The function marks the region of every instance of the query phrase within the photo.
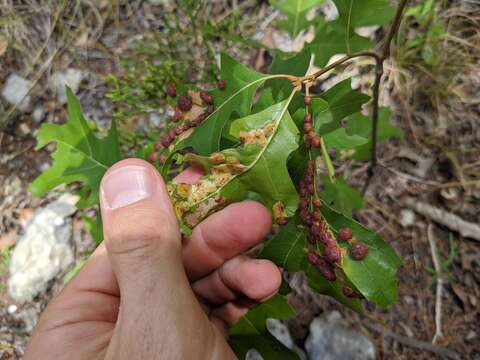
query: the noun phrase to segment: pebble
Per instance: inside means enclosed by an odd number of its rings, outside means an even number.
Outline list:
[[[416,218],[415,214],[412,210],[408,209],[402,209],[400,212],[400,223],[403,227],[407,227],[412,226],[415,222],[415,218]]]
[[[344,360],[348,359],[355,360],[374,360],[376,357],[376,352],[372,341],[363,335],[347,327],[343,322],[340,313],[333,311],[327,315],[314,319],[310,325],[310,334],[306,340],[305,347],[309,360]]]
[[[73,93],[76,94],[79,88],[81,82],[86,74],[82,70],[71,68],[69,68],[64,71],[54,74],[50,80],[50,86],[57,94],[58,101],[63,104],[67,102],[66,90],[66,86],[70,87]]]
[[[32,85],[32,82],[22,77],[17,74],[13,73],[7,78],[6,82],[2,91],[2,95],[7,102],[14,106],[17,106],[17,109],[23,112],[27,112],[30,106],[31,98],[28,94],[29,89]]]
[[[39,123],[43,120],[45,113],[45,111],[43,107],[41,106],[37,106],[34,110],[32,114],[32,117],[35,123]]]

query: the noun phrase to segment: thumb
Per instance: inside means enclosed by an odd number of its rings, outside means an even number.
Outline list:
[[[159,283],[166,283],[160,278],[168,273],[184,273],[181,261],[181,239],[177,221],[165,184],[155,168],[146,162],[138,159],[127,159],[117,163],[107,171],[102,180],[100,192],[100,200],[105,242],[115,274],[119,283],[122,298],[131,294],[139,294],[146,289],[150,290]]]
[[[105,245],[120,288],[120,307],[116,326],[106,354],[106,359],[156,359],[160,357],[168,359],[184,359],[191,358],[192,349],[201,349],[208,350],[208,338],[212,333],[212,327],[194,295],[182,264],[180,231],[165,184],[155,168],[142,160],[134,159],[127,159],[116,164],[106,172],[101,184],[100,199],[104,228]],[[175,344],[179,346],[168,347],[164,344]],[[210,358],[203,355],[197,358]]]

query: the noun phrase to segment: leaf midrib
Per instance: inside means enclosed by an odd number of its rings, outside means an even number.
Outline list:
[[[101,163],[94,158],[89,154],[84,153],[86,152],[81,151],[77,148],[70,144],[64,141],[59,139],[55,139],[56,142],[65,146],[81,154],[82,154],[88,159],[97,164],[101,167],[105,169],[106,169],[109,167],[104,164]]]

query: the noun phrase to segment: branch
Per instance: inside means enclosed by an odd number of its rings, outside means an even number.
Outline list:
[[[376,53],[372,51],[361,51],[363,52],[359,52],[348,55],[338,60],[324,68],[310,75],[305,76],[300,80],[310,82],[315,80],[322,75],[349,60],[358,57],[365,57],[363,56],[371,57],[375,58],[378,62],[379,57],[380,56]]]
[[[408,0],[401,0],[397,8],[393,22],[387,34],[386,39],[381,49],[380,55],[376,56],[376,66],[375,81],[373,87],[373,95],[372,128],[372,135],[371,164],[368,172],[368,176],[363,189],[362,192],[365,193],[372,178],[374,173],[374,170],[377,164],[377,136],[378,128],[379,106],[379,95],[380,85],[383,74],[383,63],[390,55],[390,51],[391,43],[399,27],[403,12],[407,4]]]

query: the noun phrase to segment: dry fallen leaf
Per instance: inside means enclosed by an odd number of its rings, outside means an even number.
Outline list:
[[[4,55],[5,54],[8,47],[8,42],[4,37],[0,36],[0,57]]]
[[[8,249],[10,248],[16,243],[18,235],[17,235],[16,231],[11,231],[1,236],[0,237],[0,252],[4,250],[4,249]]]

